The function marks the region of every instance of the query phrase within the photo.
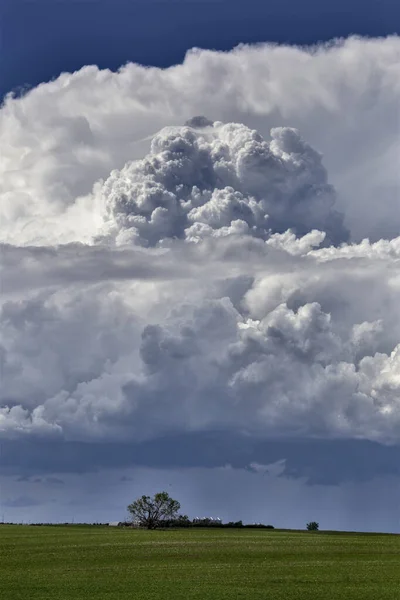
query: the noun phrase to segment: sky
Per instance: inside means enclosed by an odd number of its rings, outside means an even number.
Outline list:
[[[302,529],[312,519],[323,529],[398,531],[400,527],[400,324],[398,302],[400,287],[400,39],[393,28],[398,10],[395,2],[346,3],[346,19],[339,3],[289,2],[165,2],[18,2],[2,5],[0,208],[1,276],[0,312],[0,518],[16,522],[113,521],[126,519],[126,506],[139,495],[165,490],[181,502],[183,513]]]
[[[316,0],[2,0],[0,4],[1,23],[0,97],[13,89],[17,91],[55,78],[63,71],[73,72],[85,65],[92,64],[115,70],[128,61],[162,67],[181,63],[188,49],[194,47],[228,50],[241,43],[272,42],[294,44],[310,44],[355,34],[366,36],[383,36],[396,33],[396,24],[400,19],[400,8],[396,0],[340,0],[324,2]]]

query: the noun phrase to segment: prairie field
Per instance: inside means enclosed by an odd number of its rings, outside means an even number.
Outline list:
[[[321,532],[316,533],[284,531],[200,529],[151,531],[89,526],[35,526],[2,525],[0,529],[0,597],[5,600],[152,600],[178,599],[315,600],[393,600],[400,597],[400,536],[392,535]]]

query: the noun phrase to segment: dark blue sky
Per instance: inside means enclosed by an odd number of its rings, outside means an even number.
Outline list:
[[[330,3],[319,0],[0,0],[1,20],[0,96],[25,84],[33,86],[57,76],[63,71],[74,71],[86,64],[95,64],[113,69],[128,61],[165,67],[182,61],[186,50],[194,46],[217,49],[228,49],[242,42],[266,41],[307,44],[355,33],[360,35],[381,36],[399,31],[400,3],[396,0],[336,0]]]

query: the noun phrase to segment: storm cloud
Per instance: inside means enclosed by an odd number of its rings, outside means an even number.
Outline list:
[[[116,73],[90,66],[35,88],[20,98],[7,97],[0,111],[2,146],[0,195],[1,205],[0,237],[2,244],[0,434],[7,452],[1,468],[9,475],[16,466],[17,447],[30,448],[25,476],[43,472],[47,475],[80,468],[75,448],[80,448],[85,472],[98,462],[98,468],[116,467],[124,452],[117,450],[115,465],[103,457],[120,443],[134,449],[131,464],[162,467],[222,467],[225,463],[250,473],[307,478],[320,482],[327,467],[307,463],[297,464],[293,443],[336,444],[331,452],[340,453],[340,444],[391,446],[395,454],[400,435],[400,325],[398,303],[400,291],[400,238],[398,102],[400,95],[400,41],[395,37],[378,40],[350,39],[308,49],[280,46],[240,47],[229,53],[192,50],[181,65],[164,70],[129,64]],[[216,456],[207,463],[207,436],[212,436]],[[192,445],[188,463],[172,458]],[[155,460],[138,459],[146,447]],[[324,483],[341,480],[333,471]],[[246,450],[245,439],[254,440],[254,448]],[[18,492],[13,506],[28,496]],[[156,448],[167,460],[160,465]]]

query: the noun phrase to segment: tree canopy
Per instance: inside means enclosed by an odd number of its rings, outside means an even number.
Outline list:
[[[128,510],[131,514],[133,520],[138,522],[142,527],[146,527],[148,529],[155,529],[163,524],[163,522],[176,518],[180,509],[180,503],[176,500],[172,499],[166,491],[157,493],[152,497],[144,495],[139,498],[128,506]]]

